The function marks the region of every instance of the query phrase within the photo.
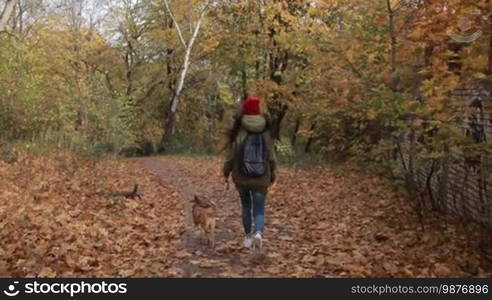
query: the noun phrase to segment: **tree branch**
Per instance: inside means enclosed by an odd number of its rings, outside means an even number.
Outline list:
[[[332,51],[337,54],[340,55],[341,58],[344,59],[349,66],[353,73],[358,77],[362,79],[363,78],[363,74],[357,69],[353,62],[351,62],[349,58],[345,56],[343,52],[335,49],[332,50]]]
[[[199,33],[205,14],[211,0],[207,0],[204,6],[201,11],[200,16],[195,26],[193,34],[189,41],[187,45],[185,43],[185,53],[183,65],[181,71],[179,78],[171,104],[171,112],[174,113],[176,112],[179,101],[179,97],[183,88],[185,78],[187,74],[190,63],[190,58],[193,47]]]
[[[391,69],[393,73],[396,71],[396,49],[397,43],[395,31],[394,9],[392,8],[390,0],[387,0],[387,7],[389,22],[389,27],[391,43]]]
[[[164,0],[164,3],[167,11],[176,27],[179,38],[184,48],[187,48],[187,45],[184,38],[180,27],[173,13],[172,12],[168,2],[168,0]]]
[[[13,12],[15,6],[17,2],[17,0],[6,0],[6,2],[3,10],[0,15],[0,32],[4,31],[7,26],[7,24]]]

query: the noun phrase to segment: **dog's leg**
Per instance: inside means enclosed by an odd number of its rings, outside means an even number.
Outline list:
[[[215,219],[212,219],[210,222],[209,227],[210,235],[209,233],[210,246],[213,248],[215,248]]]
[[[209,232],[207,235],[208,241],[209,246],[212,248],[214,248],[215,247],[214,234],[213,232]]]
[[[203,244],[207,244],[208,242],[207,236],[207,232],[206,232],[205,228],[201,227],[200,234],[200,242],[203,246]]]

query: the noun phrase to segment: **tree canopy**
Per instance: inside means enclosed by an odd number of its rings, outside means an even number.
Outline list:
[[[399,130],[413,128],[423,134],[437,128],[449,144],[462,143],[461,136],[454,130],[459,113],[450,92],[464,82],[488,80],[491,72],[491,41],[490,4],[488,0],[475,1],[345,0],[248,1],[244,0],[201,1],[143,0],[110,1],[68,0],[49,1],[5,0],[0,2],[1,15],[0,52],[0,135],[3,140],[42,140],[63,146],[129,153],[149,153],[162,150],[218,151],[223,132],[240,102],[248,95],[257,95],[265,100],[265,108],[272,117],[274,137],[290,151],[311,151],[352,155],[369,154],[379,160],[388,143]]]

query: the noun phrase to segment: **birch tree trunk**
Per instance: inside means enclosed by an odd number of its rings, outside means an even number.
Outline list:
[[[399,76],[397,73],[397,46],[398,48],[397,34],[395,26],[395,11],[391,4],[391,0],[387,0],[387,7],[389,23],[390,44],[390,48],[391,52],[390,53],[391,73],[392,73],[390,81],[390,87],[395,93],[398,89],[399,81]]]
[[[168,13],[172,19],[179,37],[181,43],[185,50],[182,67],[181,68],[177,83],[171,97],[170,105],[167,117],[167,121],[162,143],[169,143],[175,132],[176,116],[178,106],[180,102],[180,97],[183,90],[184,84],[189,70],[192,50],[199,33],[207,10],[211,0],[206,1],[203,8],[201,9],[199,18],[197,22],[194,26],[193,33],[187,42],[185,40],[180,26],[171,10],[168,0],[163,0]]]
[[[6,0],[6,2],[3,10],[0,15],[0,32],[4,31],[6,29],[7,25],[8,22],[14,10],[14,8],[17,2],[17,0]]]

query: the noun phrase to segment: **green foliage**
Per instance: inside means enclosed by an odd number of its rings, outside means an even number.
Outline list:
[[[296,153],[290,141],[286,138],[280,138],[282,139],[276,141],[275,143],[275,147],[276,151],[279,161],[284,162],[291,162],[294,158],[295,160]]]

